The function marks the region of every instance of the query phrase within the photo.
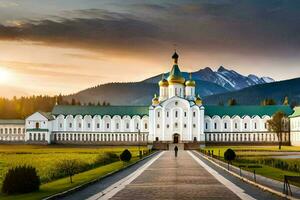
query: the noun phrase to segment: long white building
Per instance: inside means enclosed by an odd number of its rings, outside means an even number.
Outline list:
[[[223,144],[268,144],[277,143],[278,139],[276,134],[268,131],[267,120],[271,119],[272,115],[278,111],[283,111],[286,115],[290,116],[291,128],[291,132],[287,131],[283,137],[283,143],[295,145],[300,145],[300,108],[295,107],[296,113],[289,106],[283,105],[261,106],[221,106],[203,104],[200,96],[196,94],[196,83],[191,76],[186,80],[181,73],[178,64],[178,56],[176,51],[172,57],[173,61],[173,65],[170,73],[162,76],[162,80],[158,82],[159,91],[159,95],[154,95],[151,105],[143,106],[90,106],[56,105],[50,113],[37,112],[32,115],[27,117],[25,121],[25,142],[32,143],[58,143],[119,145],[124,144],[151,143],[163,145],[174,143],[182,143],[196,147],[202,144],[212,144],[216,145]]]

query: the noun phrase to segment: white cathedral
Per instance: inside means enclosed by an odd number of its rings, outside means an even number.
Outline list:
[[[209,144],[216,145],[227,144],[267,145],[277,143],[278,139],[275,133],[268,131],[267,122],[275,112],[282,111],[290,117],[286,123],[290,124],[290,130],[285,133],[282,139],[284,144],[300,145],[300,108],[295,106],[294,111],[287,105],[253,106],[246,106],[238,105],[234,106],[204,105],[199,95],[196,95],[196,83],[190,75],[189,80],[184,79],[178,65],[178,55],[176,51],[172,57],[174,64],[166,80],[164,75],[159,83],[159,96],[154,95],[151,106],[90,106],[68,105],[56,105],[50,113],[37,112],[27,117],[23,124],[23,128],[18,127],[22,124],[19,120],[17,124],[10,123],[6,120],[0,120],[0,141],[25,141],[26,143],[87,144],[112,145],[121,145],[152,144],[159,148],[166,149],[171,144],[184,144],[185,148],[197,148],[201,145]]]

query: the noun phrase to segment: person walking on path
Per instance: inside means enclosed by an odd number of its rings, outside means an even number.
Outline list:
[[[175,157],[177,157],[178,151],[178,147],[176,145],[174,148],[175,153]]]

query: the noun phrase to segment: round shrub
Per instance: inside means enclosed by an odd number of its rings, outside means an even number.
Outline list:
[[[35,168],[31,166],[17,166],[17,167],[9,169],[4,178],[2,188],[2,192],[6,194],[18,194],[27,193],[39,190],[40,183],[40,179],[37,173]]]
[[[125,162],[129,162],[130,161],[132,156],[131,152],[127,149],[126,149],[121,153],[120,158],[121,160]]]
[[[235,152],[231,149],[227,149],[224,154],[224,159],[229,162],[233,161],[236,157],[236,156]]]

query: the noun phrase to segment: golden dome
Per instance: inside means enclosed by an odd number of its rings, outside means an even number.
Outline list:
[[[185,83],[185,79],[181,76],[170,75],[168,78],[168,83],[171,84],[184,84]]]
[[[202,105],[202,100],[199,95],[196,97],[195,104],[198,105]]]
[[[160,81],[159,82],[159,86],[162,87],[168,87],[169,83],[168,82],[164,77],[164,73],[162,76],[162,80]]]
[[[188,81],[187,80],[185,84],[186,86],[195,87],[196,86],[196,82],[193,80],[192,79],[192,74],[191,73],[189,74],[190,78]]]
[[[158,105],[159,104],[159,100],[156,94],[155,94],[153,99],[152,100],[152,105]]]

